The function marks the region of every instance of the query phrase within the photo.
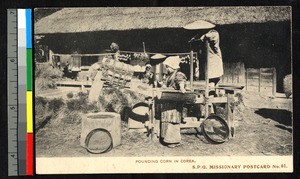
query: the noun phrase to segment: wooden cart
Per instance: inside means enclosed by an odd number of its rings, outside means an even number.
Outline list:
[[[190,75],[189,88],[187,92],[183,94],[178,90],[170,89],[154,88],[153,90],[152,97],[148,97],[149,111],[149,122],[147,125],[148,130],[154,140],[160,136],[160,119],[157,119],[156,114],[157,105],[166,101],[182,102],[186,104],[200,104],[205,110],[204,114],[200,118],[190,117],[188,116],[182,119],[180,126],[182,128],[197,128],[203,125],[203,122],[210,118],[214,117],[224,121],[228,130],[227,132],[228,134],[226,138],[230,138],[234,137],[234,129],[233,104],[238,99],[234,97],[234,91],[237,89],[242,89],[242,86],[225,86],[209,87],[209,80],[207,76],[207,67],[206,65],[205,80],[204,85],[197,86],[193,79],[193,70],[190,71]],[[215,104],[222,104],[225,108],[225,119],[220,118],[220,116],[217,116],[210,111]],[[194,51],[190,51],[190,59],[192,59]],[[209,96],[209,92],[213,91],[215,95],[213,96]],[[225,92],[220,96],[217,91],[221,91]],[[205,40],[206,48],[207,49],[209,43]],[[190,63],[190,69],[193,69],[193,63]]]

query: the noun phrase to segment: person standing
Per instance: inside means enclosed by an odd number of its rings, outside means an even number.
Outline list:
[[[64,76],[63,74],[64,77],[69,77],[69,65],[68,61],[67,61],[64,66],[63,69]]]
[[[222,55],[221,50],[219,45],[220,41],[219,38],[219,34],[216,30],[212,29],[213,30],[208,30],[205,34],[200,37],[200,38],[196,36],[192,38],[189,42],[200,41],[205,42],[207,39],[208,44],[207,55],[207,76],[209,79],[209,83],[212,84],[212,82],[214,86],[216,86],[220,80],[221,77],[224,73]]]
[[[154,73],[151,71],[152,67],[149,63],[147,64],[146,64],[145,68],[145,72],[144,72],[140,75],[140,79],[145,83],[151,86],[154,86]]]
[[[177,90],[179,90],[183,93],[185,93],[186,92],[185,87],[185,83],[187,79],[186,75],[180,71],[180,67],[179,65],[181,61],[180,57],[178,56],[171,56],[167,58],[166,59],[163,63],[165,65],[167,73],[166,81],[166,85],[167,87],[171,87]]]
[[[203,46],[206,51],[207,55],[207,66],[206,71],[207,69],[208,86],[213,87],[218,86],[218,84],[220,80],[224,73],[222,55],[221,50],[219,45],[220,41],[219,38],[219,34],[216,30],[212,29],[213,30],[209,30],[203,35],[198,39],[194,37],[190,40],[198,41],[202,41],[204,45]],[[217,107],[213,104],[209,104],[210,108],[210,113],[215,113]],[[215,90],[211,90],[208,94],[209,95],[215,96],[216,95],[216,91]],[[207,49],[205,49],[205,42],[206,40],[208,44]]]
[[[219,33],[215,30],[210,30],[200,38],[203,43],[206,39],[208,41],[207,58],[208,56],[207,63],[207,73],[209,80],[210,83],[214,83],[214,85],[217,85],[220,80],[220,78],[224,73],[222,55],[221,50],[219,44]]]
[[[204,54],[202,52],[207,50],[207,77],[212,84],[217,85],[220,80],[220,77],[224,74],[222,56],[221,50],[219,44],[220,42],[219,37],[219,33],[214,29],[215,25],[209,22],[202,20],[198,20],[184,26],[183,28],[189,30],[195,30],[204,35],[200,36],[198,34],[192,38],[189,42],[189,43],[198,42],[196,41],[208,42],[208,49],[202,48],[200,48],[199,53]],[[205,46],[205,43],[201,43],[204,44]]]
[[[119,60],[120,53],[119,46],[117,43],[113,42],[112,42],[110,46],[111,52],[114,53],[113,57],[116,61],[120,61]]]
[[[163,141],[167,146],[171,148],[179,146],[181,141],[180,126],[180,124],[182,120],[182,114],[183,104],[184,103],[170,100],[168,100],[161,105],[161,137]],[[179,90],[181,93],[185,93],[186,91],[185,87],[185,83],[187,79],[185,75],[181,72],[180,73],[179,66],[180,60],[179,56],[171,56],[173,57],[168,57],[163,63],[166,67],[167,72],[166,83],[166,87],[171,87],[175,89],[175,90]]]

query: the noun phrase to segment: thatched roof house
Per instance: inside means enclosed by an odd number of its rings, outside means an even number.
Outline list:
[[[246,68],[265,68],[276,67],[278,76],[278,83],[280,89],[283,77],[287,74],[291,73],[291,7],[283,6],[261,7],[249,7],[120,7],[116,8],[112,7],[90,8],[65,8],[41,19],[34,24],[35,34],[44,36],[40,43],[47,45],[54,53],[69,54],[79,49],[81,53],[103,53],[108,48],[113,41],[120,45],[120,50],[143,51],[143,43],[145,44],[147,52],[167,53],[189,52],[191,48],[188,42],[197,32],[190,30],[185,30],[182,26],[197,20],[204,20],[216,24],[216,28],[220,35],[220,46],[222,51],[223,61],[228,63],[237,62],[243,62]]]
[[[165,28],[180,28],[189,23],[200,19],[208,21],[219,25],[241,23],[258,23],[269,22],[290,21],[290,7],[283,7],[277,6],[279,7],[146,7],[116,8],[112,7],[102,8],[66,8],[54,13],[53,14],[38,21],[35,25],[35,34],[71,33],[114,30],[150,29]]]

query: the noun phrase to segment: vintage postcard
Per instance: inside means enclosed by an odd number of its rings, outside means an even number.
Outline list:
[[[127,173],[246,173],[293,172],[292,72],[291,67],[292,58],[291,51],[291,6],[246,6],[242,7],[110,7],[88,8],[34,8],[34,38],[35,118],[36,174]]]

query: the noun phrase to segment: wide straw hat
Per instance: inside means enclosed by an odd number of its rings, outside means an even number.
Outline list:
[[[178,69],[180,68],[179,65],[181,61],[180,57],[178,56],[171,56],[167,58],[166,59],[163,63],[163,64],[168,66],[172,68],[173,69]]]
[[[166,56],[161,54],[156,54],[152,56],[151,59],[156,60],[162,59],[166,58]]]
[[[191,23],[184,26],[183,28],[189,30],[195,30],[206,29],[210,29],[215,27],[215,25],[209,22],[202,20],[198,20],[196,21]]]

